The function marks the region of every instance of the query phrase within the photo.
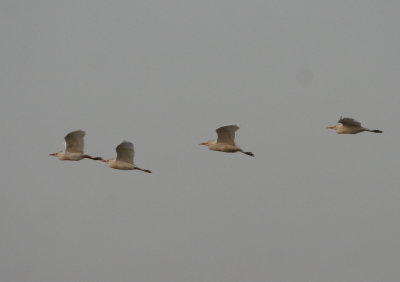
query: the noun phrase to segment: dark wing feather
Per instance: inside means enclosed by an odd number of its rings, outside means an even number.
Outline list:
[[[131,142],[123,141],[121,144],[116,147],[117,155],[117,161],[121,161],[133,164],[134,152],[134,148],[132,143]]]
[[[83,153],[84,145],[84,140],[85,132],[81,130],[79,130],[71,132],[65,136],[66,150],[67,152],[82,153]]]
[[[236,125],[227,125],[229,126],[224,126],[219,128],[216,130],[218,137],[217,142],[219,143],[223,143],[235,146],[235,132],[240,128]]]
[[[342,123],[344,126],[348,126],[361,127],[361,123],[351,118],[343,118],[341,117],[338,122],[338,123]]]

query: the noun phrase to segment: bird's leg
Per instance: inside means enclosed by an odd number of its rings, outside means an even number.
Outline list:
[[[153,173],[151,171],[146,169],[142,169],[138,167],[135,167],[136,170],[140,170],[147,173]]]
[[[251,152],[245,152],[242,150],[239,151],[247,155],[254,157],[254,154]]]
[[[102,158],[100,157],[93,157],[85,154],[85,155],[80,156],[83,158],[86,158],[94,160],[102,160]]]

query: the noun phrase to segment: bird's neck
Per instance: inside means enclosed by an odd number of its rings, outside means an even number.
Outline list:
[[[65,159],[65,153],[67,152],[63,151],[60,151],[56,153],[56,157],[61,160]]]

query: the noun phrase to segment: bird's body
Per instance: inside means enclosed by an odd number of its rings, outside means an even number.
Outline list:
[[[336,130],[336,133],[341,134],[355,134],[366,131],[376,133],[382,133],[382,131],[380,130],[372,130],[362,127],[360,122],[357,121],[351,118],[343,118],[341,117],[336,125],[327,127],[328,129],[332,129]]]
[[[128,162],[119,161],[115,159],[112,159],[108,161],[109,168],[110,167],[115,169],[124,170],[133,170],[137,167],[133,164],[127,163]]]
[[[83,155],[84,154],[72,152],[60,151],[58,152],[57,152],[55,156],[60,160],[69,160],[78,161],[83,159],[85,157],[82,157]]]
[[[77,130],[69,133],[65,136],[65,150],[61,151],[52,154],[48,154],[51,156],[55,156],[60,160],[65,160],[78,161],[87,158],[95,160],[101,160],[101,158],[97,157],[92,157],[83,153],[84,145],[84,140],[85,132],[81,130]]]
[[[146,169],[142,169],[136,166],[133,161],[134,157],[134,148],[132,143],[130,142],[124,141],[116,147],[117,154],[117,158],[116,159],[112,159],[102,160],[103,162],[108,163],[109,167],[116,169],[123,170],[140,170],[149,173],[151,173],[151,171]]]
[[[235,132],[240,128],[236,125],[227,125],[229,126],[224,126],[217,129],[216,131],[218,136],[217,140],[212,140],[205,142],[199,144],[202,145],[207,145],[209,150],[225,152],[232,153],[237,152],[241,152],[247,155],[254,156],[254,154],[250,152],[244,152],[241,148],[236,145],[234,140],[235,138]]]
[[[226,152],[230,152],[232,153],[237,152],[242,150],[238,147],[237,146],[223,143],[219,143],[215,140],[211,141],[208,141],[208,149],[210,150]]]

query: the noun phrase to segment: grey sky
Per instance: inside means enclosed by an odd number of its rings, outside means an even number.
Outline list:
[[[0,61],[0,115],[2,134],[0,141],[2,152],[0,202],[0,281],[239,281],[333,281],[400,281],[400,243],[400,179],[399,168],[400,72],[399,1],[231,1],[50,1],[4,1],[0,2]],[[47,155],[62,149],[64,134],[77,129],[86,130],[86,153],[110,158],[115,155],[115,146],[125,139],[135,143],[137,165],[153,170],[152,175],[134,171],[116,171],[97,161],[61,162]],[[215,138],[217,126],[238,123],[237,143],[255,154],[255,159],[241,154],[225,154],[209,151],[198,143]],[[357,118],[365,127],[383,129],[383,134],[338,135],[324,127],[334,124],[341,115]]]

